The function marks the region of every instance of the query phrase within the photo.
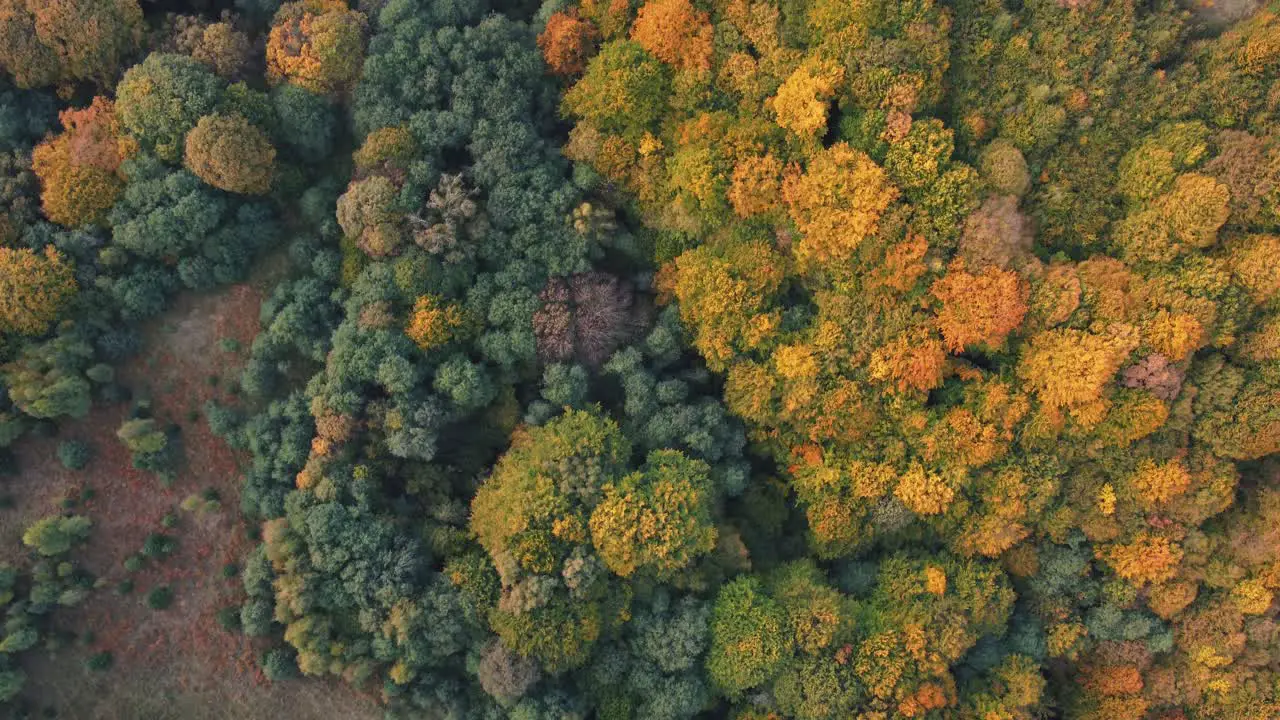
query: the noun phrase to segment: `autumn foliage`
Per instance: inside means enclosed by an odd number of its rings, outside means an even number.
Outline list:
[[[239,114],[216,114],[202,117],[185,139],[185,164],[195,175],[214,187],[234,193],[261,195],[270,191],[274,172],[275,149],[265,133]]]
[[[122,161],[131,150],[132,144],[122,136],[112,101],[98,96],[89,107],[81,110],[68,109],[59,114],[65,132],[44,141],[33,150],[32,165],[42,184],[41,200],[44,212],[50,220],[69,227],[99,224],[125,186],[119,170]]]
[[[266,52],[268,79],[275,83],[287,81],[319,94],[336,95],[350,91],[358,76],[362,59],[367,21],[362,13],[349,9],[344,0],[301,0],[283,4],[277,12],[268,40]]]
[[[28,249],[0,248],[0,332],[33,335],[43,334],[60,315],[77,292],[77,285],[72,268],[57,251],[50,247],[40,254]]]

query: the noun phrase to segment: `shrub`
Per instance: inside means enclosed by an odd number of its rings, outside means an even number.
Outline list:
[[[61,442],[57,449],[57,455],[62,465],[69,470],[80,470],[86,467],[91,458],[90,448],[84,442],[73,440]]]
[[[113,664],[113,657],[111,652],[107,651],[103,651],[94,654],[86,661],[85,665],[88,670],[98,672],[104,671],[110,669]]]
[[[241,629],[241,623],[240,608],[237,606],[230,606],[219,609],[216,617],[219,626],[229,633],[238,633]]]
[[[259,660],[260,667],[267,678],[273,682],[296,677],[297,673],[297,665],[293,653],[283,648],[274,648],[263,653]]]
[[[154,610],[164,610],[170,607],[172,603],[174,595],[172,589],[167,585],[162,585],[154,588],[147,594],[146,601],[147,606]]]

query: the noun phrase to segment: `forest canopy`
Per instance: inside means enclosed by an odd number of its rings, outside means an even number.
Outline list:
[[[137,354],[141,329],[182,293],[212,293],[275,266],[233,406],[208,405],[203,420],[244,458],[238,510],[253,529],[252,548],[234,568],[244,591],[226,624],[261,644],[269,678],[338,676],[397,718],[856,720],[1259,720],[1280,717],[1280,56],[1280,4],[1222,9],[1163,0],[628,0],[326,0],[206,2],[0,0],[0,444],[7,449],[128,396],[113,372]],[[24,597],[53,582],[47,568],[85,541],[91,520],[68,511],[29,528],[28,568],[1,567],[0,703],[22,699],[22,659],[49,625],[49,604]],[[170,482],[181,470],[182,442],[137,403],[117,434],[136,466]]]

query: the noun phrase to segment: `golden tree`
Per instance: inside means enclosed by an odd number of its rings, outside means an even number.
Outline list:
[[[276,152],[265,132],[255,126],[238,113],[209,115],[201,118],[194,129],[187,136],[185,142],[185,165],[197,176],[209,184],[220,189],[240,194],[261,195],[270,191],[274,174],[274,163]]]
[[[53,247],[46,247],[43,254],[27,249],[0,248],[0,332],[28,335],[39,335],[45,332],[78,291],[73,270]]]
[[[898,197],[898,190],[891,185],[886,172],[868,156],[844,143],[839,143],[812,157],[804,174],[793,173],[784,180],[783,195],[791,217],[803,236],[794,250],[800,259],[822,263],[848,259],[862,240],[876,232],[881,215]]]

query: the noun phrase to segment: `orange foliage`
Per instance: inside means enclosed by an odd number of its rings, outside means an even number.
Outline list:
[[[269,35],[266,52],[268,78],[272,83],[289,82],[319,94],[340,94],[350,90],[358,78],[362,67],[366,19],[364,14],[349,9],[344,0],[299,0],[280,7]]]
[[[868,369],[872,378],[892,383],[899,392],[905,392],[912,389],[925,392],[941,385],[947,357],[940,340],[927,333],[918,331],[903,335],[873,352]]]
[[[1182,548],[1166,538],[1144,532],[1128,543],[1115,545],[1106,550],[1098,550],[1099,555],[1106,560],[1118,576],[1139,584],[1165,581],[1174,577],[1183,555]]]
[[[89,107],[81,110],[67,109],[59,115],[65,129],[62,134],[44,141],[33,150],[32,165],[42,184],[41,200],[45,214],[51,221],[70,227],[101,223],[125,185],[116,171],[132,145],[121,139],[112,101],[98,96]]]
[[[890,184],[887,173],[866,155],[843,142],[812,156],[804,174],[792,173],[783,182],[783,196],[791,217],[804,237],[796,247],[797,257],[821,263],[848,259],[863,239],[876,232],[879,219],[884,212],[898,197],[898,190]]]
[[[636,42],[662,61],[677,68],[702,73],[710,70],[714,32],[707,13],[696,10],[688,0],[649,0],[640,9],[631,31],[631,39]]]
[[[780,207],[779,197],[781,185],[782,163],[771,154],[760,156],[749,156],[739,161],[734,168],[728,198],[738,216],[745,218],[774,211]]]
[[[591,22],[563,12],[557,12],[548,20],[545,30],[539,35],[537,42],[549,70],[554,74],[564,76],[576,76],[584,72],[587,62],[599,39],[599,32]]]
[[[60,254],[49,245],[42,255],[26,248],[16,249],[0,248],[0,332],[39,335],[44,333],[76,294],[77,286],[72,267],[64,262]]]
[[[938,323],[948,350],[958,352],[969,346],[984,345],[995,348],[1003,344],[1007,335],[1019,326],[1027,311],[1028,287],[1015,272],[990,266],[975,275],[966,271],[961,267],[953,266],[950,272],[933,284],[931,292],[942,304],[937,313]]]

